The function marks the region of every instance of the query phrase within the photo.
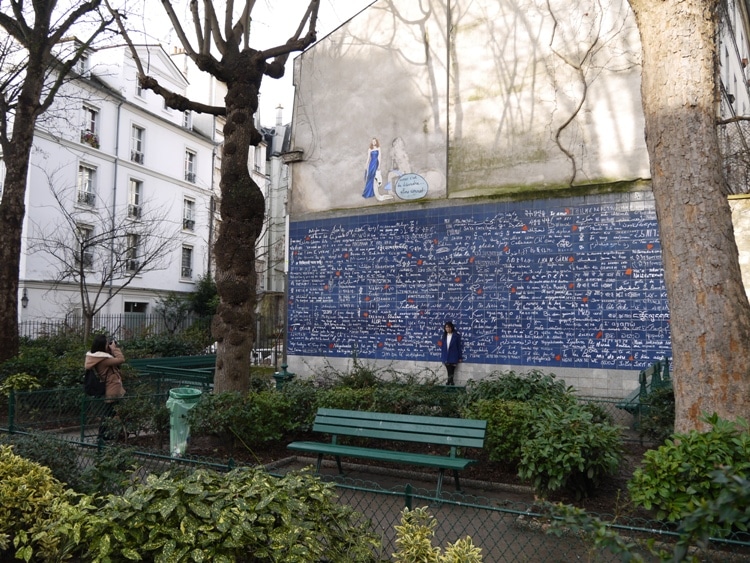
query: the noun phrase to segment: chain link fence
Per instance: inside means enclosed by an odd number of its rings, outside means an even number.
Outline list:
[[[559,536],[550,534],[556,520],[543,505],[518,502],[500,492],[486,497],[445,491],[438,500],[428,485],[421,487],[419,479],[397,479],[398,484],[386,484],[336,475],[322,475],[322,479],[335,485],[340,502],[350,506],[370,520],[372,527],[382,538],[383,556],[388,558],[397,550],[395,525],[399,525],[403,509],[426,506],[437,521],[434,544],[444,546],[468,535],[481,550],[485,562],[520,562],[623,561],[623,555],[596,545],[592,534],[570,529],[558,530]],[[52,391],[14,392],[1,410],[7,434],[32,436],[42,434],[74,450],[79,467],[84,470],[95,465],[103,452],[113,455],[124,450],[135,469],[130,475],[131,481],[167,471],[189,471],[200,467],[226,472],[238,465],[231,459],[221,460],[195,456],[173,457],[138,447],[129,447],[129,436],[147,435],[153,438],[154,447],[158,447],[160,440],[168,440],[168,425],[153,424],[139,428],[131,428],[116,442],[104,442],[98,439],[104,406],[103,400],[86,397],[79,388]],[[659,561],[645,546],[648,541],[669,551],[678,538],[675,525],[624,517],[602,516],[610,529],[636,545],[633,550],[646,561]],[[714,562],[750,561],[750,537],[738,534],[728,540],[713,541],[709,549],[693,552],[699,561]],[[128,426],[127,410],[155,409],[164,415],[168,391],[158,393],[134,394],[122,399],[120,412]],[[599,400],[603,408],[619,418],[617,422],[628,422],[628,412],[621,415],[615,400]],[[269,467],[268,472],[277,476],[300,467],[301,462],[284,469],[283,463]]]

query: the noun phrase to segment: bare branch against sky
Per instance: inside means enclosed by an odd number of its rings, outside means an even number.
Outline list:
[[[277,45],[279,37],[291,37],[299,20],[288,16],[292,14],[302,14],[310,0],[260,0],[255,8],[250,35],[250,45],[256,49],[262,49]],[[292,71],[290,58],[284,77],[278,80],[266,78],[262,83],[260,107],[261,123],[266,126],[274,125],[276,118],[276,108],[281,104],[284,109],[284,121],[288,122],[291,118],[293,99]],[[153,0],[141,0],[143,15],[141,21],[128,20],[130,24],[141,30],[146,41],[162,43],[169,51],[173,45],[178,45],[179,41],[169,22],[161,3]],[[317,37],[321,39],[376,0],[321,0]],[[188,0],[173,3],[180,4],[178,15],[183,21],[191,21]],[[241,6],[245,3],[236,3]]]

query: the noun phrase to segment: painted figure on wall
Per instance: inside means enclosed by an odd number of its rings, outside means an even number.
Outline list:
[[[379,187],[382,182],[380,170],[380,145],[378,139],[373,137],[369,146],[367,164],[365,174],[365,186],[362,196],[365,198],[370,198],[375,196],[375,183]]]

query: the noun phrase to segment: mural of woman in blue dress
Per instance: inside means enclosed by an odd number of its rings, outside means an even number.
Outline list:
[[[380,145],[377,138],[372,138],[368,152],[368,160],[365,175],[365,186],[362,194],[363,198],[370,198],[375,196],[375,183],[377,182],[379,186],[382,181],[380,178]]]

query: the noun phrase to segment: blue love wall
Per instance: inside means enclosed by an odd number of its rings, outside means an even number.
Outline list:
[[[649,191],[574,199],[458,205],[330,219],[293,222],[290,227],[289,315],[288,354],[304,356],[350,356],[355,352],[360,358],[439,361],[439,342],[444,321],[452,320],[464,337],[466,362],[528,366],[634,369],[644,367],[670,352],[669,316],[655,212]]]

